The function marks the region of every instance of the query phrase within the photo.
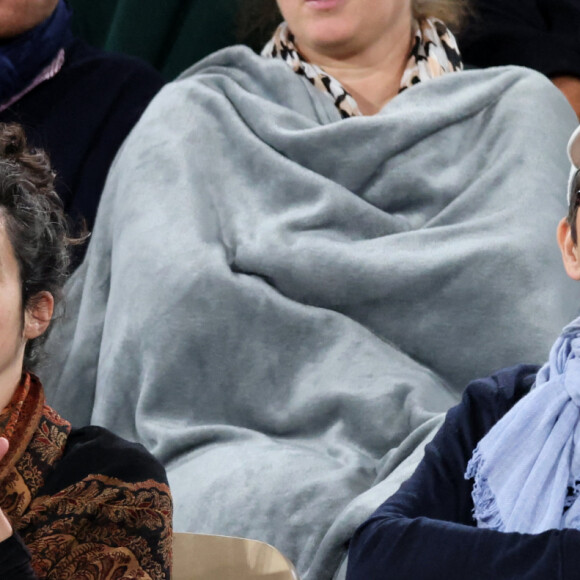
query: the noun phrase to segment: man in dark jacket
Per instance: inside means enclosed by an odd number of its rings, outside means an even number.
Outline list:
[[[92,227],[101,193],[110,166],[120,146],[164,81],[152,67],[134,58],[104,52],[89,46],[72,35],[70,28],[70,9],[64,0],[4,0],[0,5],[0,122],[18,122],[24,126],[30,143],[47,151],[57,174],[57,189],[67,212],[75,219],[84,218],[89,229]]]

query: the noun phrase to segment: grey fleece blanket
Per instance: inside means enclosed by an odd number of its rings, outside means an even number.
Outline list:
[[[332,101],[280,62],[262,60],[244,48],[231,48],[210,57],[161,92],[125,144],[110,174],[86,260],[67,285],[67,315],[48,341],[53,363],[42,370],[50,402],[76,424],[97,423],[144,444],[166,464],[175,496],[175,529],[243,536],[268,541],[286,553],[306,580],[332,578],[354,529],[418,462],[423,444],[470,379],[518,361],[542,362],[561,327],[577,313],[578,290],[565,278],[554,239],[556,223],[564,213],[568,166],[564,147],[576,121],[564,99],[544,78],[523,69],[511,68],[461,73],[416,86],[400,95],[377,116],[341,121]]]

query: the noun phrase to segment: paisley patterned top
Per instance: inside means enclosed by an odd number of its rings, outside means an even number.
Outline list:
[[[419,82],[463,69],[462,59],[454,36],[441,20],[435,19],[426,19],[415,24],[415,34],[407,65],[401,80],[399,93]],[[355,100],[339,82],[320,67],[307,61],[300,53],[295,43],[295,38],[284,21],[277,29],[272,38],[263,49],[262,56],[282,59],[298,74],[303,76],[316,87],[331,96],[343,119],[362,115]]]
[[[45,404],[42,386],[36,377],[26,373],[9,406],[0,413],[0,435],[9,439],[10,449],[0,463],[0,507],[8,517],[16,533],[0,545],[0,575],[1,579],[99,580],[128,579],[169,580],[172,538],[171,522],[172,503],[163,468],[142,446],[127,442],[99,427],[76,429]]]

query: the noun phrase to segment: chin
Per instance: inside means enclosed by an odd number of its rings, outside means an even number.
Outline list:
[[[354,34],[348,27],[335,25],[335,26],[325,25],[327,26],[318,26],[314,29],[309,31],[308,38],[308,45],[318,51],[326,53],[335,50],[341,52],[354,44]],[[300,40],[297,36],[298,44],[300,44]]]

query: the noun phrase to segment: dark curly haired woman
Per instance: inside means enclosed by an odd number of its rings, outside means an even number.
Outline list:
[[[0,576],[3,580],[56,579],[169,579],[171,544],[171,500],[163,468],[141,446],[127,442],[98,427],[75,429],[46,404],[41,383],[29,370],[39,354],[39,345],[50,325],[54,307],[67,274],[69,239],[60,201],[53,188],[54,176],[44,152],[28,150],[23,130],[17,125],[0,125],[0,410],[0,495]]]

